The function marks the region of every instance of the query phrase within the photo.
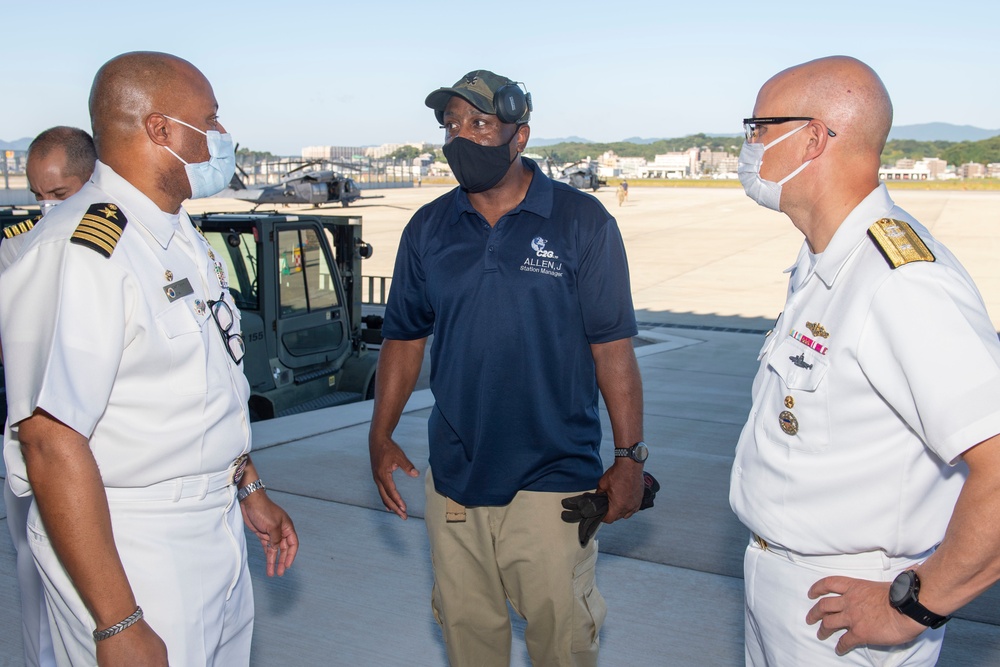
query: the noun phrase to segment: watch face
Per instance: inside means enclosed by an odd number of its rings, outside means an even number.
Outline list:
[[[643,443],[637,443],[633,449],[633,453],[632,458],[639,462],[645,462],[648,457],[648,450],[647,446]]]
[[[903,603],[909,596],[913,583],[913,575],[912,571],[907,570],[896,577],[892,583],[889,592],[889,596],[890,604],[895,606]]]

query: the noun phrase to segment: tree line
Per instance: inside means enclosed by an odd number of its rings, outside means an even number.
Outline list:
[[[529,151],[551,157],[556,163],[575,162],[589,156],[594,159],[610,149],[619,157],[641,157],[653,162],[655,155],[683,151],[693,147],[707,148],[716,151],[728,152],[733,155],[737,155],[742,144],[742,137],[695,134],[680,138],[659,140],[648,144],[640,144],[629,142],[595,143],[569,142],[534,148],[529,145]],[[936,157],[956,166],[970,162],[976,162],[984,164],[1000,162],[1000,135],[986,140],[957,142],[941,141],[922,141],[899,139],[888,141],[882,155],[882,164],[891,165],[901,158],[919,159]]]

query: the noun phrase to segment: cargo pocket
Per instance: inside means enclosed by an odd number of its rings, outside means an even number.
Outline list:
[[[433,615],[435,619],[442,631],[442,637],[445,643],[447,643],[447,633],[443,632],[444,626],[440,609],[440,593],[436,578],[432,588],[431,601],[431,606]]]
[[[606,603],[596,586],[595,572],[598,553],[595,547],[592,554],[574,568],[573,585],[575,600],[573,619],[573,633],[571,647],[573,653],[593,650],[598,642],[599,634],[607,613]]]

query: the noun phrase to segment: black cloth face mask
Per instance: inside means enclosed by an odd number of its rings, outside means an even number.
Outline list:
[[[513,161],[509,153],[509,141],[497,146],[484,146],[462,137],[455,137],[452,141],[445,145],[442,150],[456,178],[463,189],[472,193],[484,192],[494,187],[504,177]],[[518,135],[516,131],[511,140]]]

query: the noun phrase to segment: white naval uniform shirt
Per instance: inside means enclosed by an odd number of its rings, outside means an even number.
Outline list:
[[[12,237],[5,239],[0,244],[0,273],[13,263],[20,254],[23,248],[35,231],[34,226],[32,229]],[[38,225],[40,220],[34,223]]]
[[[9,418],[3,456],[17,495],[31,493],[15,426],[39,408],[88,438],[106,487],[143,487],[173,478],[224,471],[238,455],[251,449],[247,407],[249,387],[240,367],[232,361],[206,303],[223,295],[237,316],[233,332],[239,331],[238,311],[224,286],[227,272],[209,256],[210,248],[182,210],[179,216],[162,213],[154,203],[102,162],[98,162],[91,181],[77,194],[49,213],[16,262],[0,276],[0,339],[3,345]],[[69,241],[84,214],[93,203],[114,203],[128,220],[111,257]],[[187,280],[192,293],[168,298],[165,287]]]
[[[849,214],[812,268],[805,242],[793,269],[785,308],[760,353],[760,366],[753,385],[753,406],[740,438],[731,475],[730,503],[743,524],[767,541],[809,555],[846,554],[882,550],[889,556],[912,556],[931,549],[941,542],[968,470],[959,457],[971,447],[1000,432],[1000,344],[977,288],[957,259],[921,225],[894,204],[881,184]],[[909,223],[935,256],[935,262],[916,261],[892,270],[866,230],[884,216]]]

